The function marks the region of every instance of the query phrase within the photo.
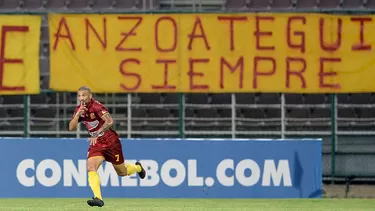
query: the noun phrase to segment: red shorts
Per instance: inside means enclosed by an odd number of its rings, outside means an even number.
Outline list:
[[[108,146],[103,146],[99,144],[98,143],[93,146],[90,146],[89,150],[88,148],[88,153],[87,158],[98,156],[100,156],[104,157],[107,162],[110,162],[115,165],[119,165],[123,163],[124,163],[124,159],[122,149],[122,145],[120,140],[118,139],[114,141],[112,145]]]

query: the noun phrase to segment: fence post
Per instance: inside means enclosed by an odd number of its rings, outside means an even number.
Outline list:
[[[335,94],[331,94],[331,181],[332,185],[334,183],[335,171],[335,161],[336,143],[336,96]]]
[[[23,111],[24,115],[24,137],[29,137],[29,95],[25,95],[24,94],[23,99],[24,108],[23,106],[24,113]]]
[[[132,127],[131,123],[133,122],[131,120],[132,116],[132,98],[131,93],[128,93],[127,96],[127,114],[128,112],[127,119],[127,138],[130,139],[131,137]]]
[[[286,126],[285,111],[285,95],[283,92],[281,95],[281,138],[284,139],[285,139],[285,130]]]
[[[184,138],[184,114],[185,116],[184,107],[184,95],[183,93],[179,93],[179,136],[180,138]]]
[[[236,96],[233,92],[231,95],[231,119],[232,129],[231,127],[232,133],[232,139],[235,139],[236,137]]]

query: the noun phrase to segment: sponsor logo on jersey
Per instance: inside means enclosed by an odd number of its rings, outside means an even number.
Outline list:
[[[89,122],[88,121],[84,121],[84,123],[87,129],[90,130],[94,129],[99,125],[99,121],[97,120]]]

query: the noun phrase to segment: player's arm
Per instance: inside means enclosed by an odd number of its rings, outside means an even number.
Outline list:
[[[94,136],[96,135],[97,136],[102,133],[109,129],[113,126],[114,122],[114,121],[110,114],[106,108],[107,107],[101,106],[98,107],[97,112],[98,116],[104,120],[104,123],[101,128],[99,128],[97,132]]]
[[[80,119],[79,115],[77,115],[75,114],[71,121],[69,123],[69,131],[72,131],[77,129],[77,126],[79,122],[79,117]]]
[[[105,121],[101,128],[100,127],[97,134],[100,134],[105,131],[109,129],[113,126],[114,122],[113,119],[109,113],[107,112],[108,113],[104,114],[101,118]]]
[[[80,115],[82,115],[87,109],[82,105],[74,112],[72,120],[69,123],[69,131],[72,131],[77,129],[77,126],[80,121]]]

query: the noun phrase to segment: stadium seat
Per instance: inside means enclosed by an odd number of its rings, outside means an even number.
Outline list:
[[[161,103],[161,98],[160,94],[154,93],[146,93],[148,94],[141,93],[143,94],[138,94],[138,95],[140,99],[140,103],[143,104],[161,104],[162,102]]]
[[[291,0],[271,0],[270,6],[271,4],[271,9],[274,8],[281,8],[285,9],[290,8],[293,6],[293,1]]]
[[[147,111],[149,117],[152,118],[166,118],[171,116],[172,115],[169,110],[170,109],[162,108],[152,108]]]
[[[228,9],[247,9],[249,6],[251,0],[227,0],[225,3],[225,7]]]
[[[308,8],[312,9],[317,7],[318,5],[318,4],[317,0],[296,0],[296,7],[299,8]]]
[[[40,59],[49,59],[49,43],[47,42],[42,42],[44,41],[40,42],[39,50],[40,52]],[[44,34],[40,35],[43,36],[43,35]]]
[[[50,78],[48,74],[47,76],[41,75],[40,78],[40,85],[41,89],[48,89],[49,87],[49,78]]]
[[[144,109],[136,108],[133,107],[131,111],[131,113],[132,111],[131,116],[137,118],[142,118],[147,117],[147,114]]]
[[[45,95],[30,95],[30,103],[33,104],[46,104],[47,102],[47,96]]]
[[[375,95],[371,93],[362,93],[360,94],[355,94],[351,95],[351,103],[354,104],[370,104],[375,103]]]
[[[319,0],[318,5],[319,8],[337,8],[341,6],[342,0]]]
[[[7,111],[6,109],[2,108],[0,108],[0,122],[4,120],[2,119],[5,118],[8,116]]]
[[[3,96],[3,104],[23,104],[24,98],[22,95],[5,95],[7,96]]]
[[[364,6],[367,8],[375,8],[375,0],[365,0],[367,1],[363,1],[365,2]]]
[[[375,109],[373,108],[359,108],[358,111],[358,117],[362,119],[367,118],[375,118]]]
[[[18,0],[4,0],[0,1],[0,9],[14,9],[19,8],[22,3],[22,1]]]
[[[114,4],[114,8],[117,9],[135,9],[140,7],[140,1],[138,0],[128,0],[124,1],[120,0],[116,0]]]
[[[164,104],[178,104],[179,102],[179,98],[178,94],[164,94]]]
[[[357,112],[352,108],[339,108],[337,112],[338,112],[338,117],[345,118],[357,118],[358,116]]]
[[[22,0],[20,6],[22,8],[27,9],[25,10],[32,9],[40,9],[44,7],[45,6],[44,2],[46,1],[42,0]]]
[[[248,3],[249,8],[269,8],[270,6],[270,1],[268,0],[251,0],[250,3],[249,5]]]
[[[242,113],[244,118],[252,118],[250,119],[258,118],[256,119],[261,118],[265,118],[266,116],[265,111],[262,109],[256,108],[258,109],[252,108],[248,108],[246,109],[241,109],[241,113]]]
[[[280,104],[281,102],[280,98],[280,94],[258,94],[257,97],[258,101],[257,99],[257,104]]]
[[[30,122],[31,120],[30,126],[30,130],[37,131],[46,131],[57,130],[57,122],[59,121],[57,118],[57,112],[56,108],[38,107],[40,108],[35,109],[31,109]],[[66,126],[62,128],[64,128],[66,131],[67,127],[68,126]]]
[[[236,94],[236,104],[251,104],[255,103],[255,94],[250,94],[238,93],[240,94]]]
[[[68,0],[66,4],[67,7],[70,8],[75,9],[79,8],[80,9],[87,8],[91,8],[91,7],[93,3],[93,1],[91,0]]]
[[[281,109],[279,108],[268,108],[264,110],[266,115],[264,116],[267,118],[281,118]]]
[[[24,116],[25,112],[24,114],[24,109],[20,107],[11,107],[13,108],[8,108],[7,112],[9,116],[13,118],[18,118],[16,119],[15,119],[14,123],[16,123],[18,125],[22,125],[24,123],[23,120]]]
[[[157,0],[148,0],[142,1],[144,0],[138,0],[139,3],[137,4],[136,5],[137,8],[142,9],[158,9],[159,7],[159,1]]]
[[[91,7],[94,9],[107,9],[114,8],[114,7],[116,3],[116,1],[112,0],[105,0],[107,1],[99,0],[94,0]]]
[[[232,110],[230,108],[226,109],[222,108],[224,109],[217,109],[218,114],[220,117],[221,118],[231,118],[232,116]]]
[[[186,94],[185,97],[186,103],[191,104],[208,104],[209,102],[209,98],[207,94],[202,94],[196,93],[198,94]]]
[[[291,109],[287,109],[286,112],[286,118],[292,118],[305,119],[309,118],[310,114],[309,110],[306,108],[295,108]]]
[[[359,8],[364,6],[364,1],[362,0],[342,0],[341,7],[345,8],[349,8],[354,9]]]
[[[50,65],[50,61],[47,57],[43,57],[41,56],[39,61],[40,73],[40,80],[41,84],[44,84],[43,88],[46,89],[49,87],[48,82],[43,81],[45,77],[49,76],[50,70],[49,72]]]
[[[331,112],[330,108],[314,108],[310,110],[310,114],[311,118],[331,118]]]
[[[308,94],[304,95],[304,103],[307,104],[329,104],[331,100],[329,99],[331,99],[329,95],[319,94]]]
[[[202,118],[217,118],[219,117],[217,112],[216,109],[208,108],[199,108],[195,109],[196,111],[197,117]]]
[[[286,94],[284,95],[285,97],[285,103],[288,104],[302,104],[304,103],[304,99],[303,95],[299,94]]]
[[[40,118],[49,119],[50,122],[51,120],[51,118],[56,118],[57,114],[57,112],[56,108],[49,108],[45,106],[42,106],[38,108],[31,109],[31,115],[34,117]],[[40,119],[39,121],[41,121]]]
[[[211,97],[211,103],[214,104],[231,104],[232,101],[231,96],[230,94],[212,94]]]
[[[46,8],[59,9],[63,9],[67,7],[68,3],[68,1],[66,0],[47,0],[46,7]]]
[[[185,9],[183,8],[189,9],[194,8],[198,10],[205,9],[221,9],[226,6],[226,0],[202,0],[198,1],[184,0],[176,0],[172,1],[168,0],[158,0],[160,7],[166,9],[166,8],[175,9],[173,8]]]
[[[184,112],[185,112],[185,117],[195,117],[196,116],[195,111],[195,110],[190,108],[186,108]]]
[[[70,96],[65,93],[61,93],[54,92],[50,93],[44,94],[47,100],[47,103],[55,105],[58,104],[62,104],[62,107],[65,107],[65,104],[70,104],[71,101]]]

